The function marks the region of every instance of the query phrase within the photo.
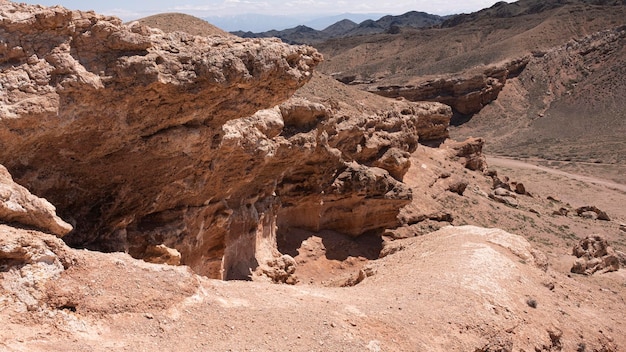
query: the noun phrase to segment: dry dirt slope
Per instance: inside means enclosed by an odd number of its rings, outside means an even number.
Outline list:
[[[158,28],[166,32],[183,31],[193,35],[208,36],[212,36],[216,35],[221,36],[232,36],[231,34],[199,18],[193,16],[180,13],[163,13],[135,20],[144,25],[151,27]]]
[[[581,39],[574,40],[548,51],[544,56],[532,58],[524,71],[518,76],[508,80],[498,99],[487,106],[464,125],[452,130],[452,134],[458,138],[470,135],[479,135],[488,138],[487,152],[517,157],[546,159],[554,161],[553,166],[567,167],[571,171],[593,174],[626,184],[626,137],[626,104],[622,98],[626,93],[625,79],[626,75],[626,26],[617,29],[600,32]]]
[[[580,0],[561,2],[552,0],[540,2],[554,5],[554,7],[535,12],[526,10],[515,16],[495,16],[490,12],[482,13],[478,16],[451,27],[417,30],[406,29],[398,34],[384,34],[336,39],[314,45],[324,54],[326,61],[319,67],[322,72],[339,76],[354,74],[361,78],[375,79],[379,85],[398,84],[409,81],[414,77],[419,76],[461,72],[475,66],[489,65],[535,52],[541,52],[562,45],[573,38],[580,38],[599,31],[624,25],[626,16],[626,5],[590,5]],[[521,7],[530,9],[538,1],[530,0],[524,0],[501,6],[517,8]]]
[[[625,345],[624,292],[616,290],[611,281],[624,279],[623,272],[579,282],[551,269],[542,270],[544,259],[523,238],[498,230],[467,226],[448,228],[417,238],[397,242],[389,249],[396,252],[369,266],[369,276],[357,287],[331,288],[206,280],[182,268],[143,263],[124,255],[62,250],[51,239],[46,239],[55,253],[72,264],[56,278],[30,292],[44,291],[39,308],[26,311],[18,296],[11,295],[18,287],[6,287],[6,280],[18,273],[13,269],[3,273],[0,344],[4,351],[146,351],[154,349],[184,351],[420,351],[576,351],[618,351]],[[7,239],[29,243],[33,236],[47,238],[42,233],[21,233]],[[22,272],[32,270],[33,265],[46,266],[40,263],[24,265]]]

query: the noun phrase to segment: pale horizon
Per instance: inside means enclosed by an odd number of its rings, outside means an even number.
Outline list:
[[[346,13],[359,14],[385,14],[398,15],[411,11],[419,11],[437,15],[447,15],[472,12],[489,7],[498,2],[493,0],[481,0],[465,1],[461,3],[457,1],[420,0],[408,1],[376,1],[372,0],[356,1],[293,0],[289,1],[263,0],[230,0],[208,1],[196,0],[176,1],[160,0],[150,1],[144,0],[132,1],[110,0],[106,2],[93,2],[74,0],[59,0],[55,1],[45,0],[22,0],[22,2],[47,6],[60,5],[73,10],[93,10],[100,14],[116,16],[126,21],[140,18],[160,13],[175,12],[185,13],[198,17],[226,17],[244,14],[257,14],[261,15],[302,17],[311,19],[316,17],[338,15]]]

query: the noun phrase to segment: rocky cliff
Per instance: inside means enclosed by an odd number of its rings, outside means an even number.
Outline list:
[[[619,168],[611,172],[602,167],[592,172],[597,176],[623,183],[626,166],[626,141],[623,137],[626,133],[626,103],[621,97],[626,94],[625,73],[626,59],[626,26],[622,25],[613,29],[597,32],[581,38],[573,39],[549,50],[535,53],[521,73],[507,82],[497,100],[487,106],[468,123],[453,132],[456,138],[477,135],[484,136],[489,142],[487,147],[490,154],[512,155],[568,162],[572,161],[614,166]]]
[[[497,98],[509,78],[519,75],[529,62],[530,57],[524,57],[501,64],[479,69],[480,72],[470,72],[463,74],[451,75],[447,77],[427,78],[420,79],[416,82],[404,85],[380,86],[374,85],[370,86],[369,91],[387,97],[402,97],[412,101],[437,101],[451,106],[456,113],[467,116],[480,112],[482,108]]]
[[[433,135],[430,125],[444,126],[434,134],[445,135],[451,111],[443,105],[402,103],[380,111],[363,111],[357,116],[341,114],[336,106],[299,99],[285,100],[307,81],[321,57],[313,48],[290,46],[273,39],[246,40],[224,36],[198,37],[180,32],[167,33],[137,24],[123,25],[118,19],[55,7],[49,8],[6,2],[0,4],[2,41],[0,49],[0,100],[0,161],[20,184],[56,205],[61,216],[74,225],[74,231],[63,238],[69,245],[107,251],[125,251],[140,259],[158,244],[180,251],[182,263],[205,275],[218,278],[245,278],[259,265],[279,257],[275,238],[278,224],[286,232],[289,228],[330,229],[355,236],[396,226],[398,210],[412,199],[410,190],[401,181],[408,167],[408,154],[416,149],[420,132]]]

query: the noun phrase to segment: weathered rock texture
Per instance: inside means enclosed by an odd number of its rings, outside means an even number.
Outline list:
[[[15,183],[5,167],[0,164],[0,222],[13,223],[17,223],[33,227],[60,237],[63,236],[72,230],[72,226],[57,216],[55,207],[44,199],[32,195],[27,189]]]
[[[403,97],[411,101],[437,101],[451,106],[454,111],[462,115],[472,115],[478,112],[486,105],[497,98],[508,78],[518,75],[525,67],[529,60],[527,56],[506,63],[485,68],[483,72],[477,73],[470,73],[460,76],[443,77],[401,86],[379,86],[369,87],[371,92],[388,97]]]
[[[408,154],[416,149],[419,136],[445,136],[451,110],[440,104],[403,103],[380,111],[351,116],[337,113],[337,106],[299,99],[285,100],[307,81],[321,57],[313,48],[288,46],[276,40],[248,40],[220,37],[196,37],[180,32],[167,33],[136,24],[125,26],[117,19],[69,10],[4,3],[0,6],[2,38],[0,69],[0,160],[20,183],[57,206],[61,215],[75,223],[75,230],[64,239],[71,245],[107,251],[126,251],[138,258],[149,257],[146,252],[162,244],[181,253],[181,262],[210,277],[245,278],[261,264],[274,263],[280,256],[276,248],[277,224],[283,228],[330,229],[355,236],[397,225],[397,211],[411,200],[411,191],[400,181],[408,168]]]
[[[470,138],[462,142],[458,142],[451,140],[446,141],[446,145],[451,151],[451,157],[455,158],[460,162],[468,169],[476,171],[484,171],[487,167],[486,159],[482,151],[485,141],[481,138]]]
[[[19,229],[2,224],[0,224],[0,276],[0,292],[3,299],[15,304],[18,311],[33,311],[41,308],[41,302],[45,296],[45,286],[48,280],[55,278],[75,261],[75,256],[67,246],[59,239],[47,234],[36,231]]]
[[[597,235],[592,235],[584,238],[573,248],[572,254],[578,258],[572,267],[570,272],[587,275],[591,275],[597,272],[603,273],[620,270],[620,258],[613,248],[609,246],[608,242],[604,237]]]

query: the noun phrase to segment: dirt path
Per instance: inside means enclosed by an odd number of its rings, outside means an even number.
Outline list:
[[[594,177],[575,174],[551,168],[528,163],[523,161],[508,158],[500,157],[487,156],[487,160],[489,165],[504,167],[510,167],[540,170],[553,174],[563,176],[580,181],[600,185],[626,193],[626,185],[617,183],[607,180]]]

